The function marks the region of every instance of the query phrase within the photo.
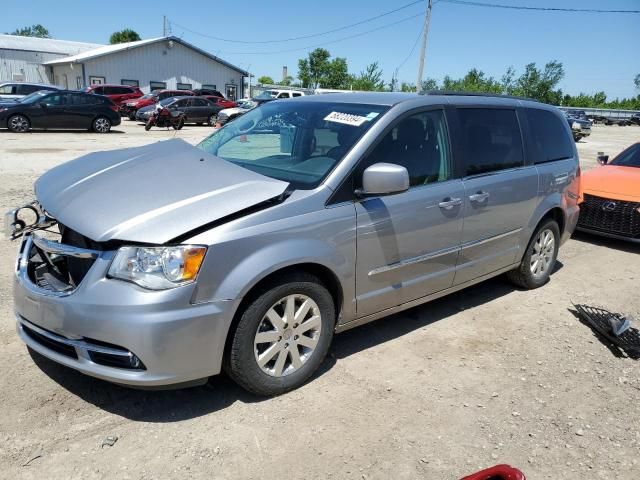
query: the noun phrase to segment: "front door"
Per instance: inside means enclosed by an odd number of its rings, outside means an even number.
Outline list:
[[[403,193],[366,199],[356,204],[357,220],[357,258],[356,271],[357,315],[363,317],[428,295],[450,287],[453,281],[461,238],[464,188],[461,180],[453,178],[448,131],[443,110],[433,109],[401,118],[355,171],[356,184],[361,181],[363,169],[375,163],[382,162],[398,164],[407,168],[410,176],[410,189]]]
[[[235,101],[237,98],[237,85],[227,84],[225,87],[226,92],[226,97],[228,100]]]
[[[53,93],[43,98],[38,102],[40,110],[32,119],[32,126],[35,128],[47,128],[52,129],[69,127],[69,118],[66,109],[67,94],[61,93]]]
[[[457,112],[460,127],[458,140],[462,147],[466,171],[463,180],[465,190],[464,203],[465,216],[461,251],[454,283],[458,285],[511,265],[517,260],[520,249],[527,246],[521,245],[522,230],[528,223],[533,213],[537,199],[538,173],[535,166],[525,164],[521,132],[516,111],[512,109],[480,108],[458,108]]]

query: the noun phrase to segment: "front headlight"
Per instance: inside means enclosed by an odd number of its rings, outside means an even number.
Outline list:
[[[109,269],[109,277],[130,281],[148,289],[157,290],[169,289],[195,281],[207,250],[206,246],[181,245],[168,247],[141,247],[127,246],[119,249]]]

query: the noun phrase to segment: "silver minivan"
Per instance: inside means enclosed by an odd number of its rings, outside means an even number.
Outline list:
[[[570,236],[577,222],[580,168],[570,129],[558,108],[517,98],[474,95],[425,95],[390,93],[346,93],[267,102],[213,133],[196,147],[178,139],[122,150],[93,153],[47,171],[35,184],[35,201],[6,215],[8,233],[22,240],[15,270],[14,300],[18,335],[32,349],[60,364],[115,383],[142,387],[198,384],[224,370],[240,385],[256,394],[275,395],[300,386],[320,367],[335,333],[413,307],[503,273],[525,290],[543,286],[553,271],[559,246]]]

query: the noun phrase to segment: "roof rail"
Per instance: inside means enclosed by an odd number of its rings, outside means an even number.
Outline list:
[[[484,97],[501,98],[521,100],[527,101],[538,102],[538,100],[531,98],[525,97],[499,94],[480,92],[457,91],[445,90],[431,90],[427,91],[420,92],[421,95],[432,95],[455,96],[477,96]]]

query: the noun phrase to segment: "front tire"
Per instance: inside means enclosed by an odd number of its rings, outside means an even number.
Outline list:
[[[218,117],[214,114],[213,114],[209,116],[207,123],[210,126],[214,126],[216,122],[217,118]]]
[[[109,132],[111,128],[111,121],[107,118],[103,116],[100,116],[93,120],[92,127],[94,132],[103,134]]]
[[[314,275],[297,273],[270,284],[249,303],[242,313],[232,337],[225,368],[232,379],[246,390],[259,395],[279,395],[303,385],[322,363],[328,351],[333,335],[335,324],[335,308],[331,294]]]
[[[514,270],[507,273],[509,280],[519,287],[527,289],[534,289],[543,286],[549,279],[550,275],[554,268],[556,263],[560,239],[560,232],[558,224],[555,220],[549,219],[539,225],[531,239],[519,267]]]
[[[9,118],[7,122],[7,126],[9,130],[15,133],[25,133],[31,128],[29,119],[26,116],[18,114],[13,116]]]

